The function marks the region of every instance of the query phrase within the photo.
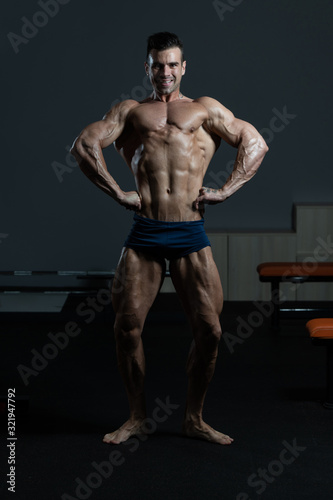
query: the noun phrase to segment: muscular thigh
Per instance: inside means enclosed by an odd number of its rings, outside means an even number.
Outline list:
[[[170,271],[173,282],[186,311],[193,322],[200,318],[207,318],[208,322],[212,321],[221,314],[223,303],[223,295],[221,283],[218,271],[210,247],[206,247],[198,252],[192,253],[182,258],[170,262]]]
[[[160,260],[149,254],[141,253],[129,248],[124,248],[122,252],[113,282],[112,291],[112,302],[114,310],[116,314],[134,314],[145,317],[155,299],[164,279],[165,268],[165,264],[164,260]]]

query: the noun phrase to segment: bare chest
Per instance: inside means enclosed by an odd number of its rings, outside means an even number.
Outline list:
[[[156,133],[159,134],[169,133],[171,129],[185,133],[193,133],[199,129],[207,118],[207,112],[201,104],[188,101],[184,102],[178,101],[170,103],[155,102],[151,103],[145,103],[135,108],[132,112],[129,118],[133,127],[141,137]]]

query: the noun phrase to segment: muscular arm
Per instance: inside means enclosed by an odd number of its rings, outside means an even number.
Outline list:
[[[127,208],[136,210],[141,208],[141,202],[138,193],[134,191],[126,192],[122,190],[108,171],[102,151],[102,150],[110,145],[120,136],[124,129],[128,112],[132,107],[136,105],[136,101],[124,101],[114,107],[106,114],[102,120],[88,125],[80,134],[76,139],[70,151],[76,159],[81,170],[94,184],[119,203]]]
[[[229,144],[238,148],[238,151],[232,173],[223,186],[217,190],[209,189],[204,187],[200,190],[200,194],[195,203],[197,209],[201,203],[213,204],[221,202],[227,199],[239,189],[255,175],[268,149],[264,140],[257,130],[250,124],[244,121],[238,119],[228,110],[217,101],[210,98],[201,98],[200,101],[206,108],[209,114],[209,118],[204,125],[208,131],[220,137]]]

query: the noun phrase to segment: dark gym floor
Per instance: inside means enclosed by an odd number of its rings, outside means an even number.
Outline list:
[[[84,298],[70,297],[60,315],[5,315],[1,328],[1,396],[5,399],[9,388],[16,389],[15,494],[8,492],[6,483],[9,467],[7,460],[9,455],[6,412],[2,405],[1,474],[1,498],[23,500],[47,499],[142,500],[192,499],[245,500],[262,498],[266,500],[333,499],[332,458],[333,432],[333,411],[324,409],[322,403],[325,397],[325,348],[312,346],[305,330],[305,319],[283,320],[279,332],[271,331],[269,319],[253,313],[256,309],[252,303],[226,303],[221,319],[224,332],[215,374],[206,398],[204,417],[209,424],[234,438],[232,446],[222,446],[184,437],[181,432],[187,382],[185,371],[186,360],[191,340],[191,333],[176,297],[170,293],[158,298],[148,318],[143,336],[146,358],[146,388],[148,415],[146,440],[134,438],[127,444],[107,445],[102,442],[103,435],[119,427],[128,417],[127,399],[117,368],[112,327],[113,314],[109,305],[90,316],[78,315],[78,304]],[[78,335],[68,337],[57,335],[67,328]],[[54,347],[54,338],[62,339],[58,347]],[[29,411],[26,410],[24,397],[29,399]],[[69,322],[78,324],[76,329]]]

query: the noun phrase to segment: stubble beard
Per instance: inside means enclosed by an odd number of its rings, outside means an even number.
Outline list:
[[[163,95],[168,95],[176,91],[180,86],[180,81],[174,81],[173,85],[168,88],[164,88],[160,86],[160,82],[156,82],[154,86],[157,92]]]

